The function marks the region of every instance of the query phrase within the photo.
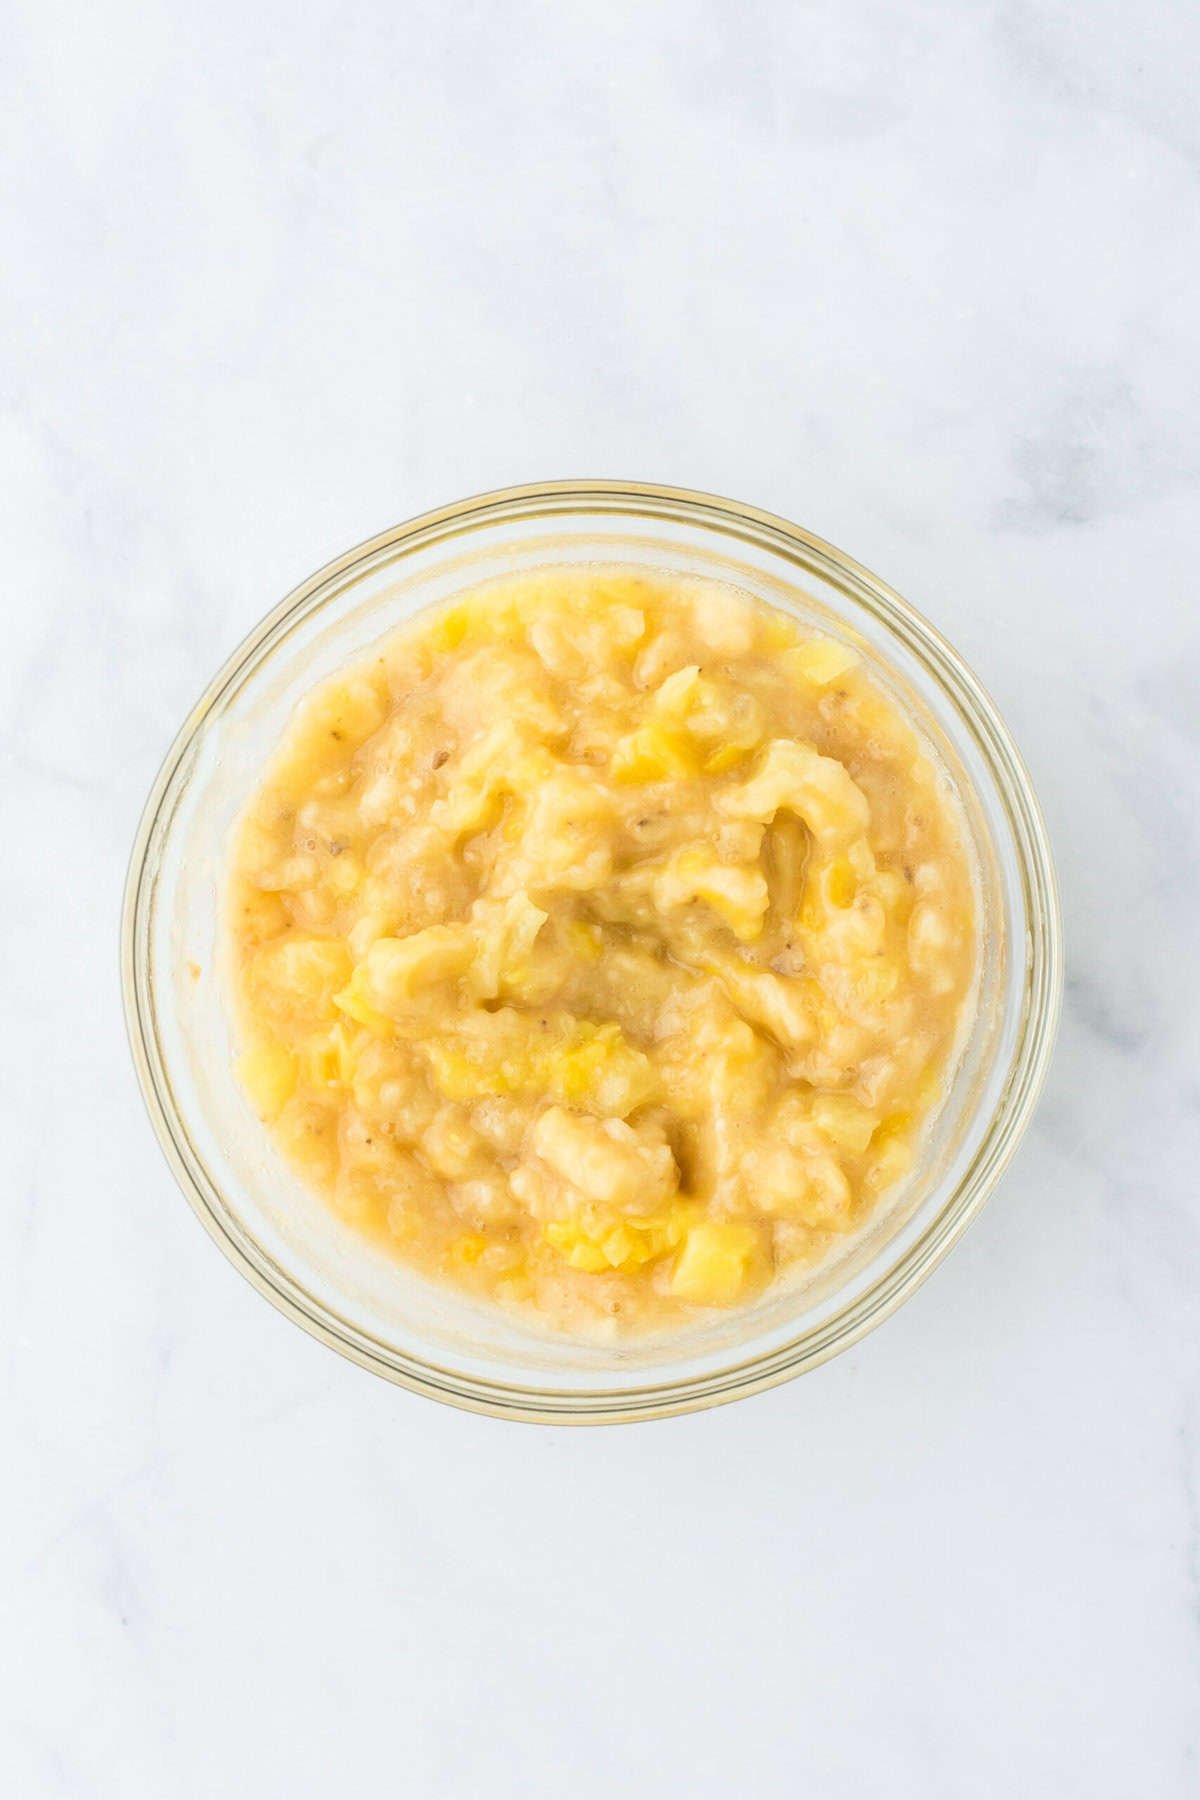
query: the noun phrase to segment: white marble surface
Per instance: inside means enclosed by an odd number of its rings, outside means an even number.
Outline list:
[[[543,5],[17,0],[4,36],[0,464],[4,857],[0,858],[3,1424],[0,1791],[16,1800],[308,1800],[334,1792],[423,1796],[764,1796],[1191,1800],[1200,1783],[1200,1328],[1197,875],[1200,862],[1197,353],[1200,14],[1184,0],[823,0],[807,5],[575,0]],[[344,1364],[275,1315],[206,1242],[158,1156],[127,1063],[115,980],[118,890],[140,803],[171,732],[221,656],[296,578],[378,527],[473,490],[555,474],[621,474],[706,487],[777,508],[886,574],[956,640],[1000,701],[1037,776],[1060,862],[1072,970],[1059,1054],[1038,1123],[983,1219],[903,1313],[838,1363],[753,1403],[655,1426],[584,1434],[504,1426],[423,1403]]]

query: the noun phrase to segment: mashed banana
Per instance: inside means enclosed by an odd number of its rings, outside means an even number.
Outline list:
[[[912,729],[843,643],[806,635],[789,619],[719,584],[620,569],[559,569],[485,587],[419,618],[305,702],[235,833],[230,918],[244,1085],[288,1160],[348,1219],[427,1271],[576,1331],[607,1322],[642,1330],[750,1299],[783,1270],[820,1259],[904,1173],[946,1074],[976,965],[972,883],[957,809]]]

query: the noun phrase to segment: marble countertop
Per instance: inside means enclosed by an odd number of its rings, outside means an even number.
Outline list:
[[[995,0],[472,5],[16,0],[3,63],[2,717],[0,1296],[4,1477],[0,1492],[0,1790],[18,1800],[308,1800],[338,1791],[456,1797],[658,1795],[1190,1800],[1200,1782],[1200,958],[1196,955],[1200,817],[1200,349],[1199,13],[1183,0]],[[595,474],[662,480],[731,494],[796,518],[880,571],[951,636],[999,701],[1034,771],[1059,859],[1071,967],[1058,1056],[1037,1122],[991,1204],[944,1267],[894,1319],[834,1364],[753,1402],[657,1425],[586,1433],[515,1427],[452,1412],[371,1379],[286,1324],[211,1248],[173,1185],[142,1113],[123,1038],[115,960],[120,881],[144,792],[180,718],[229,648],[288,587],[341,548],[428,506],[520,479]]]

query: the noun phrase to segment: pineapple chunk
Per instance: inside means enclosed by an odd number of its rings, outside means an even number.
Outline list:
[[[560,1252],[571,1266],[584,1272],[598,1273],[620,1265],[619,1260],[612,1263],[604,1246],[587,1235],[582,1226],[572,1221],[548,1223],[544,1229],[544,1236],[551,1245]]]
[[[328,1030],[307,1041],[300,1055],[300,1066],[304,1083],[313,1086],[348,1086],[352,1083],[357,1055],[356,1034],[342,1019]]]
[[[747,747],[731,743],[727,743],[712,751],[705,760],[703,767],[706,774],[717,775],[729,772],[745,759],[748,752]]]
[[[373,1005],[367,991],[368,971],[365,963],[360,963],[355,969],[347,985],[333,997],[334,1004],[340,1012],[366,1028],[373,1036],[383,1039],[391,1038],[394,1031],[393,1022]]]
[[[571,1107],[584,1107],[603,1114],[623,1117],[651,1098],[655,1088],[654,1072],[648,1058],[629,1044],[614,1021],[597,1026],[581,1021],[574,1043],[560,1059],[558,1070],[549,1083],[550,1091]]]
[[[803,682],[819,687],[827,686],[851,668],[858,660],[857,654],[847,646],[828,637],[814,637],[805,640],[790,649],[785,650],[780,660],[789,675]]]
[[[878,1123],[878,1115],[845,1093],[819,1094],[813,1101],[811,1117],[825,1136],[841,1148],[860,1154],[866,1150]]]
[[[590,921],[581,919],[568,921],[565,931],[565,936],[574,956],[585,961],[594,963],[599,960],[604,948],[604,938],[600,928]]]
[[[612,1117],[624,1117],[652,1096],[656,1083],[650,1060],[628,1043],[616,1023],[595,1024],[566,1015],[551,1015],[544,1026],[508,1009],[473,1020],[471,1030],[448,1039],[432,1039],[422,1044],[439,1090],[446,1098],[468,1101],[494,1096],[539,1093],[560,1105]]]
[[[451,1263],[460,1267],[469,1268],[478,1263],[488,1247],[488,1239],[477,1233],[470,1233],[457,1238],[451,1243],[448,1253]]]
[[[651,703],[655,712],[665,718],[685,720],[700,686],[700,667],[693,664],[679,669],[663,681],[654,694]]]
[[[759,1233],[752,1227],[744,1224],[708,1221],[693,1226],[688,1232],[671,1277],[671,1290],[677,1298],[692,1304],[714,1306],[728,1305],[737,1299],[745,1286],[760,1245]]]
[[[292,1094],[297,1084],[298,1067],[296,1056],[279,1045],[267,1043],[260,1043],[246,1050],[238,1059],[237,1072],[257,1111],[267,1120],[276,1117]]]
[[[343,754],[350,754],[380,727],[388,711],[386,694],[370,678],[356,677],[328,683],[318,690],[300,714],[303,731],[314,736],[326,736],[337,744]]]
[[[900,1108],[886,1117],[874,1133],[870,1146],[870,1153],[864,1176],[864,1184],[871,1193],[878,1193],[900,1179],[911,1167],[914,1155],[914,1128],[916,1121],[913,1112]]]
[[[688,665],[667,676],[651,699],[651,718],[619,746],[612,767],[620,779],[650,780],[698,773],[718,773],[737,764],[762,737],[763,711],[753,695],[702,675],[698,665]]]
[[[473,623],[473,609],[468,599],[457,603],[444,606],[428,629],[428,641],[432,649],[445,653],[455,650],[461,645]]]
[[[615,1217],[598,1207],[587,1207],[570,1219],[550,1221],[543,1229],[543,1236],[573,1267],[589,1272],[637,1269],[675,1249],[683,1239],[696,1212],[695,1204],[680,1202],[650,1217]]]
[[[612,757],[611,772],[616,780],[626,783],[643,783],[680,778],[685,779],[698,773],[699,763],[695,746],[685,729],[666,723],[651,720],[618,742]]]

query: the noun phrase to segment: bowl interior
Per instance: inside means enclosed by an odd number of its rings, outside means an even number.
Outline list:
[[[180,733],[150,798],[131,870],[126,919],[126,991],[135,1056],[159,1135],[188,1197],[223,1248],[278,1305],[335,1347],[389,1376],[458,1403],[525,1416],[586,1419],[645,1416],[731,1397],[815,1363],[863,1332],[918,1281],[973,1215],[1015,1143],[1044,1067],[1054,1003],[1052,878],[1028,781],[986,699],[950,651],[898,598],[828,547],[764,516],[662,491],[570,488],[487,498],[399,529],[344,557],[290,595],[228,663]],[[725,580],[826,632],[850,639],[917,724],[960,804],[977,885],[980,927],[977,997],[952,1084],[911,1179],[815,1273],[774,1288],[755,1305],[664,1336],[611,1342],[565,1340],[427,1281],[344,1225],[281,1161],[237,1084],[221,925],[228,832],[301,696],[415,612],[479,582],[548,564],[621,563]]]

